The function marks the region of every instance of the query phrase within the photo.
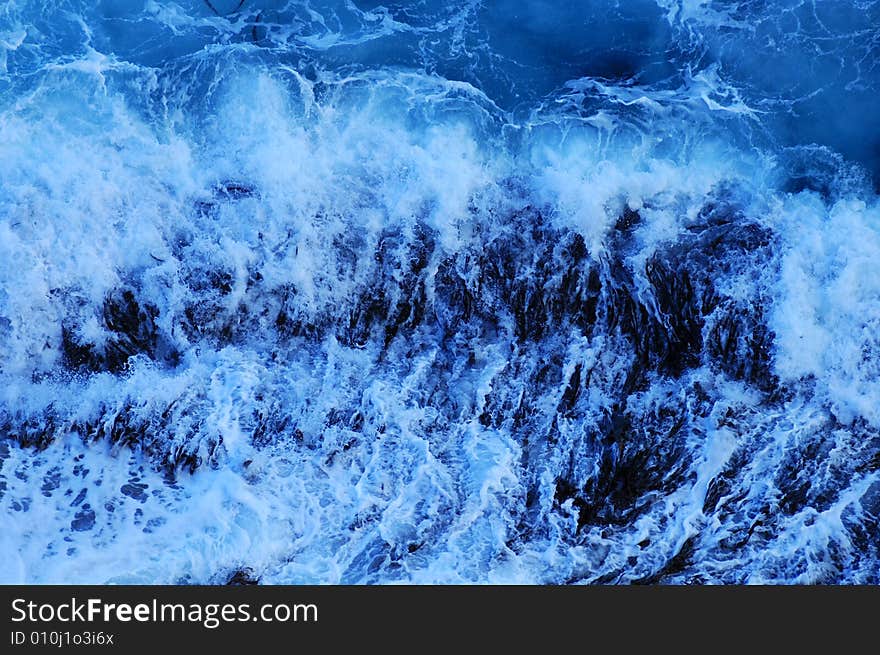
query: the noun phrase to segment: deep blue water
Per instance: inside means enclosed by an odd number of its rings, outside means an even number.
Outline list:
[[[880,157],[880,2],[711,0],[412,2],[237,0],[7,0],[0,9],[0,558],[0,582],[225,582],[237,575],[269,583],[502,582],[537,583],[874,583],[880,581]]]

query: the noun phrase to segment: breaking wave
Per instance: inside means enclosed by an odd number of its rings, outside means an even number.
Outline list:
[[[8,0],[0,10],[0,512],[0,582],[79,583],[880,583],[880,111],[880,2],[678,0],[383,3],[364,0]]]

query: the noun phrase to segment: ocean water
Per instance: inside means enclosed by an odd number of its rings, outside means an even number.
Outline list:
[[[469,583],[879,583],[880,570],[880,3],[873,0],[389,1],[345,0],[5,0],[0,7],[0,583]]]

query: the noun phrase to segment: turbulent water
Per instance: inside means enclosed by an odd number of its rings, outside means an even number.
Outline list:
[[[872,0],[385,1],[355,0],[4,0],[0,19],[0,583],[880,583],[880,2]]]

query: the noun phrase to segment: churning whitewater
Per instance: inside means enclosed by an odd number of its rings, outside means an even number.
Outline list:
[[[6,0],[0,7],[0,583],[880,583],[880,2],[872,0],[393,1],[335,0]]]

